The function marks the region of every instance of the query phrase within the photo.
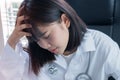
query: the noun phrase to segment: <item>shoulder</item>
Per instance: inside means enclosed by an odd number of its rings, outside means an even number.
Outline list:
[[[113,42],[114,41],[110,38],[111,37],[106,34],[100,31],[92,29],[87,29],[87,30],[86,34],[90,34],[93,38],[93,39],[98,40],[96,39],[102,40],[100,39],[104,40],[108,40]]]
[[[114,40],[104,33],[100,31],[91,29],[87,29],[86,35],[92,36],[90,37],[94,40],[93,41],[95,48],[95,52],[100,53],[99,55],[102,54],[105,56],[106,54],[106,56],[114,53],[115,50],[118,50],[119,52],[119,46],[118,45]]]
[[[100,46],[98,45],[105,46],[112,46],[117,43],[110,37],[104,33],[100,31],[92,29],[87,29],[86,35],[87,34],[89,34],[93,39],[96,46]]]
[[[114,48],[112,47],[117,45],[115,41],[110,38],[109,36],[104,33],[100,31],[91,29],[87,29],[87,31],[84,36],[81,42],[81,45],[79,46],[82,50],[86,52],[87,51],[99,51],[99,50],[103,52],[104,52],[112,48]]]
[[[108,55],[110,52],[111,50],[111,52],[115,50],[113,49],[119,49],[119,48],[118,44],[107,35],[104,33],[100,31],[91,29],[87,29],[87,31],[84,36],[82,41],[80,47],[82,47],[82,49],[86,51],[90,51],[90,50],[94,51],[98,53],[101,53],[105,55],[106,53]]]

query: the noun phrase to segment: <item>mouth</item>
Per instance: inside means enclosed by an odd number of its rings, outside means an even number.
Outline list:
[[[57,48],[56,48],[49,50],[49,51],[53,53],[57,53]]]

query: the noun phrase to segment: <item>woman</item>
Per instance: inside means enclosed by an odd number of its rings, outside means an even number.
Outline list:
[[[111,75],[118,80],[120,80],[120,51],[118,46],[113,40],[103,33],[95,30],[88,29],[84,23],[78,16],[74,10],[63,0],[24,0],[20,7],[17,17],[16,22],[15,28],[8,40],[3,53],[1,56],[0,63],[0,78],[3,80],[105,80]],[[26,36],[27,36],[28,41],[28,45],[27,49],[23,49],[20,42],[19,41],[21,37]]]

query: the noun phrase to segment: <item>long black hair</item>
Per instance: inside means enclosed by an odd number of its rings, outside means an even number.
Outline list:
[[[70,21],[69,34],[69,41],[65,51],[71,51],[79,46],[81,41],[83,37],[85,32],[86,32],[86,25],[84,23],[78,16],[74,10],[66,1],[62,0],[24,0],[21,5],[20,7],[24,6],[23,10],[21,10],[21,15],[25,15],[29,17],[29,20],[32,25],[32,30],[28,31],[31,32],[33,36],[31,37],[27,37],[29,44],[28,48],[29,52],[30,60],[33,72],[34,72],[37,76],[39,72],[41,67],[43,67],[43,65],[54,60],[55,60],[55,58],[54,54],[53,54],[47,50],[44,49],[39,46],[36,41],[37,41],[37,35],[39,35],[37,29],[36,24],[39,23],[45,25],[43,24],[48,24],[56,21],[60,21],[61,15],[64,13],[68,17]]]

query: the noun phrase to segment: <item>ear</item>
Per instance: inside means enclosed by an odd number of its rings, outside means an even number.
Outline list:
[[[70,26],[70,21],[68,17],[64,14],[62,14],[61,17],[61,21],[68,29]]]

